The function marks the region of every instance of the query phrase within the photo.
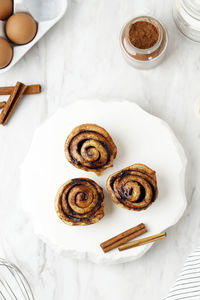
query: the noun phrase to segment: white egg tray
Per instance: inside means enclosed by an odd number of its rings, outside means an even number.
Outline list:
[[[45,35],[47,31],[57,23],[64,15],[67,9],[68,0],[14,0],[14,13],[19,12],[27,12],[31,14],[38,24],[38,30],[36,35],[34,39],[29,43],[25,45],[13,45],[13,58],[10,64],[6,67],[0,70],[0,74],[4,73],[13,67],[40,39]],[[5,22],[0,20],[0,36],[6,38],[5,32],[4,27],[5,29]]]

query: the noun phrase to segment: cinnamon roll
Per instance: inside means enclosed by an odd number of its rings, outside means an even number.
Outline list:
[[[130,210],[134,210],[138,211],[146,209],[154,202],[157,197],[158,191],[157,187],[156,172],[151,169],[143,164],[135,164],[120,171],[115,173],[108,178],[107,183],[107,188],[111,196],[114,203],[122,207]]]
[[[58,216],[63,222],[69,225],[87,225],[95,223],[99,221],[104,215],[104,196],[102,188],[95,182],[87,178],[76,178],[68,181],[60,187],[57,193],[55,200],[55,209]]]
[[[105,129],[97,125],[93,124],[83,124],[73,129],[67,139],[65,143],[65,154],[68,161],[76,167],[86,171],[92,171],[99,175],[107,168],[111,167],[116,156],[117,152],[117,148],[112,139],[108,133]]]

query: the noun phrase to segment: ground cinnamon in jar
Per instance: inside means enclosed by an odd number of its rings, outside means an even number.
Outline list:
[[[129,37],[130,41],[136,48],[143,49],[147,49],[153,47],[157,42],[159,37],[159,33],[158,30],[155,25],[149,22],[145,21],[136,21],[138,22],[132,24],[129,31]]]
[[[152,17],[148,16],[141,16],[132,19],[123,26],[120,37],[120,41],[122,52],[126,61],[136,68],[148,69],[154,67],[160,63],[163,59],[165,55],[167,47],[168,42],[168,38],[167,31],[164,25],[158,20]]]

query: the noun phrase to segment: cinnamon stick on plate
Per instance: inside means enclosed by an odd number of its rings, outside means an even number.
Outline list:
[[[33,84],[35,85],[28,85],[24,93],[25,94],[37,94],[41,93],[41,85],[37,84]],[[7,87],[0,87],[0,95],[10,95],[13,91],[15,87],[13,86],[9,86]]]
[[[151,236],[138,240],[132,242],[126,243],[118,247],[120,248],[117,248],[121,251],[135,247],[143,245],[149,243],[151,243],[164,238],[167,236],[165,231],[164,233],[162,233]]]
[[[23,83],[19,82],[18,81],[12,92],[1,113],[0,116],[0,124],[4,125],[4,127],[10,118],[16,106],[20,100],[26,89],[26,87]]]
[[[125,231],[114,237],[100,244],[100,245],[102,249],[105,253],[110,251],[115,248],[141,235],[147,232],[147,230],[144,224],[142,223],[130,229]]]

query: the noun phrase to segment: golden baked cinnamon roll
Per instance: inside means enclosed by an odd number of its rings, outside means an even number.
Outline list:
[[[135,210],[139,211],[147,208],[154,202],[157,197],[158,192],[157,185],[156,176],[156,172],[151,169],[145,165],[141,164],[135,164],[120,171],[115,173],[108,178],[107,183],[107,188],[111,196],[114,203],[124,208],[131,210]]]
[[[117,152],[117,148],[112,139],[108,133],[105,129],[97,125],[93,124],[83,124],[73,129],[69,136],[67,138],[65,145],[65,154],[68,161],[76,167],[82,169],[86,171],[92,171],[99,175],[107,168],[111,167],[113,165],[113,161],[116,156]]]
[[[102,188],[96,183],[94,181],[87,178],[77,178],[68,181],[60,187],[57,193],[55,200],[55,209],[58,216],[63,222],[69,225],[87,225],[95,223],[99,221],[104,215],[104,196]]]

